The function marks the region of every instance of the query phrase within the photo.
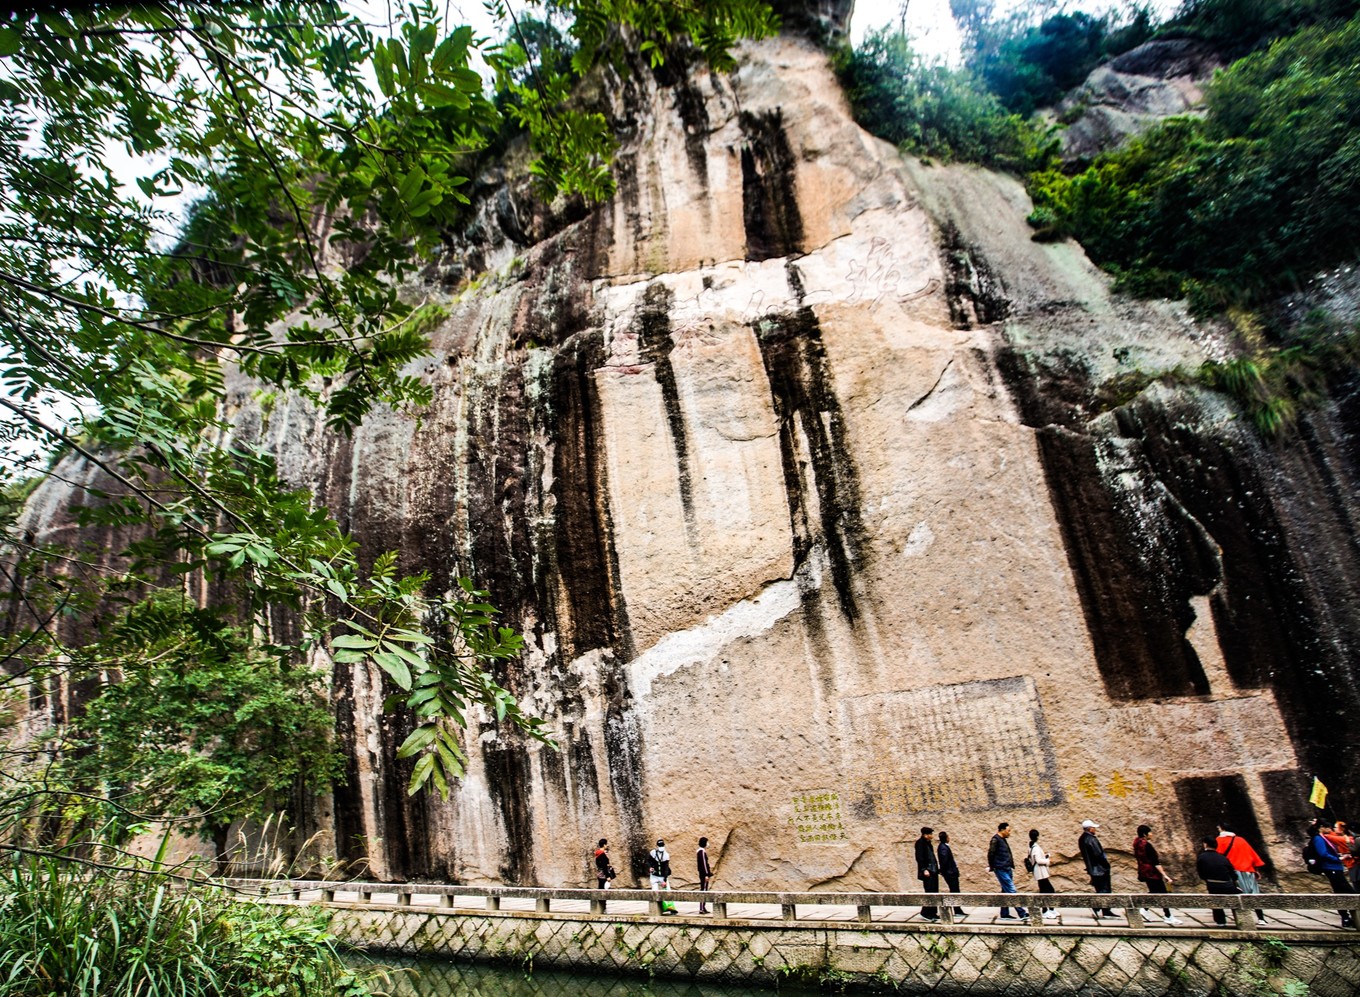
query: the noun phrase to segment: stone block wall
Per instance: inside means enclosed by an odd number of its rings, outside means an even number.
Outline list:
[[[524,966],[764,985],[793,982],[833,984],[850,990],[949,995],[1115,995],[1135,997],[1307,994],[1311,997],[1351,997],[1360,991],[1360,945],[1349,939],[1247,939],[1221,933],[1179,931],[1132,936],[1083,929],[961,928],[930,930],[703,922],[672,918],[578,917],[343,909],[335,913],[331,929],[341,939],[374,955],[391,954],[464,962],[498,962]]]

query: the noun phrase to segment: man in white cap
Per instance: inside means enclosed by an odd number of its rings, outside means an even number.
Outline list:
[[[1094,892],[1098,894],[1108,894],[1112,892],[1110,863],[1096,832],[1099,828],[1099,824],[1089,818],[1082,822],[1082,833],[1078,842],[1078,848],[1084,863]],[[1112,909],[1106,907],[1101,909],[1093,908],[1096,917],[1116,917]]]

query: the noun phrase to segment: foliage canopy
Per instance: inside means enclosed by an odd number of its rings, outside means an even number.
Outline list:
[[[612,137],[603,115],[567,105],[571,79],[636,43],[657,63],[683,39],[722,69],[737,38],[774,30],[770,8],[756,0],[567,0],[553,6],[571,19],[570,69],[523,45],[514,10],[500,4],[516,42],[496,45],[465,26],[444,26],[433,0],[412,3],[385,38],[335,2],[171,3],[9,9],[0,18],[0,454],[6,493],[6,584],[13,602],[1,644],[4,691],[43,711],[57,682],[94,701],[79,730],[11,728],[11,760],[74,737],[85,757],[46,771],[154,808],[213,805],[223,818],[247,797],[264,802],[289,778],[322,781],[333,772],[305,662],[370,663],[385,673],[418,723],[400,749],[413,763],[411,791],[430,784],[445,792],[463,769],[458,729],[473,708],[546,739],[492,672],[523,645],[470,580],[446,592],[428,591],[426,575],[401,573],[396,552],[373,557],[307,494],[283,483],[268,452],[231,423],[227,376],[302,395],[339,431],[348,431],[376,405],[418,412],[431,389],[409,373],[440,310],[402,301],[400,284],[460,219],[469,167],[509,114],[529,135],[538,155],[533,168],[546,194],[607,195]],[[114,544],[52,543],[27,532],[16,501],[35,476],[82,497],[77,519]],[[298,762],[269,776],[251,752],[290,732],[304,737]],[[17,768],[5,767],[0,809],[10,818],[28,805]],[[471,61],[479,51],[514,100],[498,107]],[[169,718],[156,700],[180,703],[187,717]],[[118,713],[130,718],[125,738],[112,728]],[[298,621],[296,629],[278,626],[280,611]]]

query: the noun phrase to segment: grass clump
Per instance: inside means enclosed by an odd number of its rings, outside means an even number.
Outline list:
[[[221,888],[187,881],[166,871],[101,866],[70,855],[20,853],[0,871],[0,997],[96,997],[297,997],[327,995],[358,997],[370,993],[363,980],[341,962],[336,942],[326,932],[324,914],[240,901]]]

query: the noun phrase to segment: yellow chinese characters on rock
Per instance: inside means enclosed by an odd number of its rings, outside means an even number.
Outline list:
[[[798,837],[798,844],[834,844],[849,840],[844,823],[844,817],[839,793],[827,790],[815,790],[796,794],[792,797],[793,813],[788,820]]]

